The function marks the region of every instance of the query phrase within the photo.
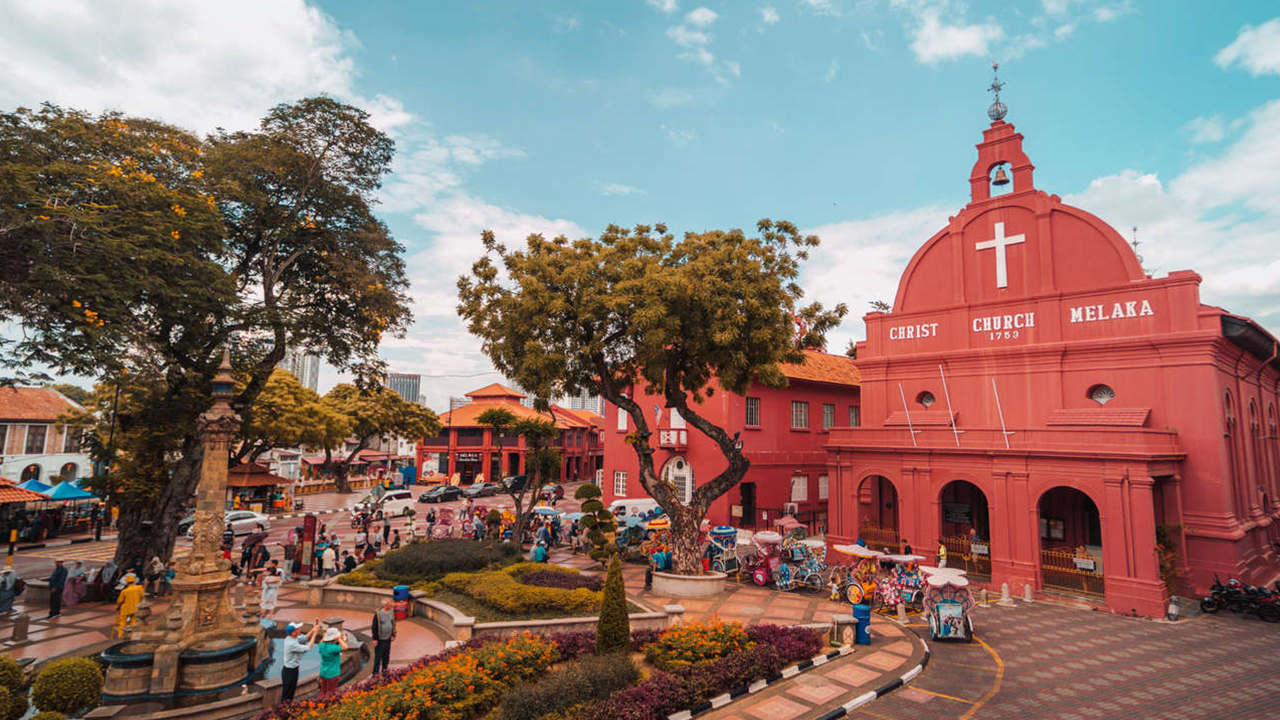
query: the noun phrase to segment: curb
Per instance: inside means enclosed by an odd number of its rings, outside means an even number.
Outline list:
[[[930,651],[927,642],[920,638],[925,650],[923,658],[919,664],[898,678],[872,691],[865,693],[818,717],[817,720],[833,720],[844,716],[861,706],[887,694],[909,682],[921,673],[929,661]]]
[[[713,709],[718,709],[743,696],[756,693],[779,681],[793,677],[805,670],[823,665],[832,660],[853,653],[856,648],[846,645],[834,651],[806,660],[782,670],[777,674],[738,688],[700,703],[693,708],[668,715],[666,720],[687,720]],[[919,672],[919,668],[912,672]]]

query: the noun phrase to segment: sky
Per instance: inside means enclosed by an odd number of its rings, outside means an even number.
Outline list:
[[[1251,317],[1280,335],[1280,9],[1274,1],[1195,2],[1174,0],[767,0],[424,0],[399,2],[322,0],[221,0],[215,3],[150,0],[0,0],[0,108],[52,103],[156,117],[198,131],[251,127],[274,104],[322,92],[365,108],[397,142],[397,157],[377,210],[406,248],[415,320],[404,338],[387,338],[382,351],[393,371],[423,373],[423,392],[432,408],[447,409],[447,398],[500,379],[456,316],[455,282],[481,253],[480,232],[490,228],[509,246],[532,234],[594,237],[608,225],[665,222],[676,232],[752,227],[759,218],[787,219],[823,239],[803,273],[808,296],[829,304],[846,302],[852,313],[829,340],[833,352],[863,335],[862,315],[872,300],[891,300],[910,255],[967,202],[968,176],[987,116],[992,61],[999,61],[1008,118],[1025,136],[1038,187],[1098,215],[1128,237],[1137,226],[1145,266],[1157,275],[1188,268],[1203,274],[1202,300]],[[342,378],[326,367],[321,391]]]

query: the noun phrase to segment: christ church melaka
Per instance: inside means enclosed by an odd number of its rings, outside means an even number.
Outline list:
[[[1124,238],[1102,220],[1036,188],[1021,134],[1005,121],[998,99],[969,179],[972,201],[914,254],[900,280],[892,311],[866,315],[866,340],[858,345],[862,428],[833,428],[827,445],[831,489],[829,541],[895,546],[903,539],[931,559],[940,541],[949,548],[950,564],[968,568],[972,577],[1039,592],[1092,595],[1115,612],[1160,617],[1166,609],[1166,580],[1184,573],[1182,592],[1203,592],[1216,574],[1259,583],[1272,580],[1278,569],[1272,542],[1280,537],[1280,460],[1277,437],[1280,372],[1276,340],[1255,322],[1199,301],[1200,275],[1188,270],[1152,278]],[[1163,569],[1158,544],[1167,550]]]

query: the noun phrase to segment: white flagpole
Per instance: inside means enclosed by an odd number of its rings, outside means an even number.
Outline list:
[[[939,370],[944,390],[944,395],[947,401],[949,416],[949,423],[952,427],[956,445],[958,448],[960,445],[959,432],[955,424],[954,413],[949,396],[949,392],[943,370],[943,366],[939,364]]]
[[[1006,429],[997,388],[996,385],[995,379],[991,377],[991,382],[1001,424],[1003,438],[1007,449],[1011,448],[1010,447],[1008,436],[1014,433]]]
[[[916,432],[913,427],[908,406],[906,405],[905,396],[901,383],[899,383],[900,397],[901,397],[909,428],[909,432],[914,446],[918,446],[915,436]]]

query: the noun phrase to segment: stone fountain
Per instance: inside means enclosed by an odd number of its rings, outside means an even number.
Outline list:
[[[191,555],[177,566],[172,584],[173,600],[167,612],[158,617],[145,617],[124,641],[102,653],[107,666],[104,697],[131,701],[213,692],[244,683],[260,668],[270,649],[253,605],[247,617],[232,605],[230,561],[223,559],[221,548],[228,469],[228,450],[242,422],[229,403],[234,391],[229,352],[224,350],[223,360],[213,381],[213,406],[200,417],[198,429],[203,437],[203,456],[192,535],[194,540]]]

